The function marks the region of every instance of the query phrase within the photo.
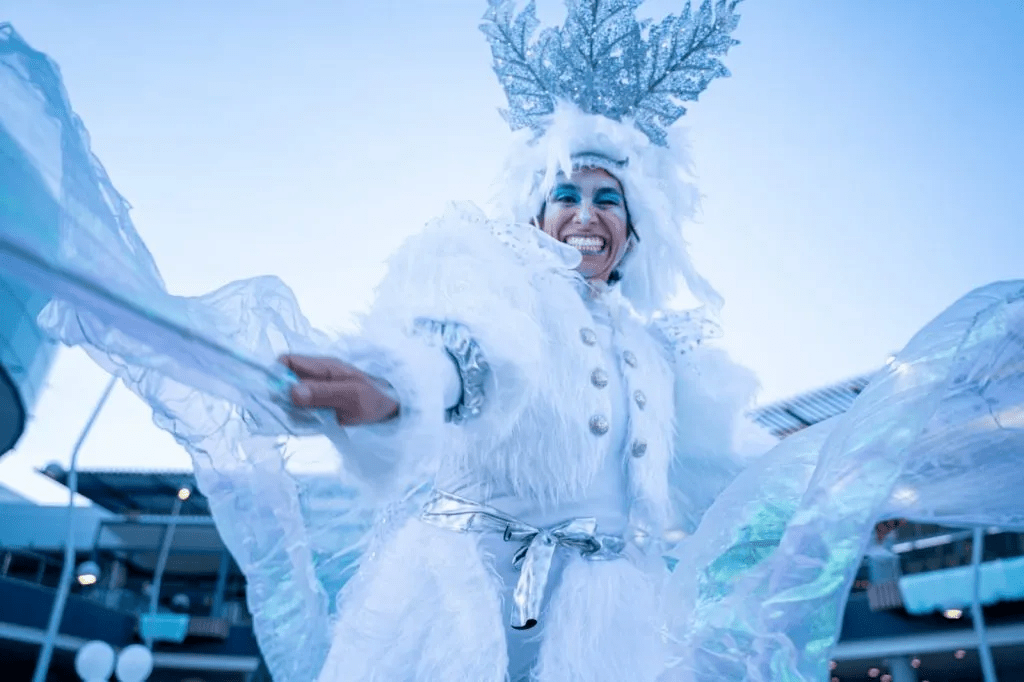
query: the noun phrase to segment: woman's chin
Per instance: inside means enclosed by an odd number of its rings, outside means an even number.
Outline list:
[[[580,272],[586,273],[587,276],[591,276],[605,270],[608,264],[608,259],[605,253],[589,254],[581,252],[582,257],[581,262],[578,268]]]

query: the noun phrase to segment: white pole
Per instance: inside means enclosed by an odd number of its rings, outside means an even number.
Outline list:
[[[980,569],[985,532],[983,528],[978,527],[973,530],[972,556],[973,574],[973,597],[971,607],[973,625],[978,641],[978,648],[982,669],[984,682],[997,682],[993,659],[987,639],[987,632],[983,617],[982,607],[980,601]]]
[[[67,532],[64,553],[64,562],[57,591],[51,612],[45,637],[37,661],[32,682],[45,682],[48,672],[55,642],[63,616],[75,569],[74,526],[74,499],[77,492],[77,457],[86,438],[117,381],[117,377],[112,376],[78,438],[72,451],[67,480],[69,495],[67,522]]]
[[[151,588],[149,611],[149,616],[155,616],[158,610],[160,590],[176,528],[176,524],[183,502],[180,497],[176,497],[173,504],[171,516],[164,533],[160,551],[154,573],[154,577]],[[146,637],[146,647],[151,650],[153,645],[153,638]]]

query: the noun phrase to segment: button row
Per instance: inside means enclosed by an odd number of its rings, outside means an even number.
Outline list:
[[[610,423],[604,415],[595,415],[590,419],[589,428],[594,435],[604,435],[610,430]],[[601,368],[595,368],[591,374],[591,384],[599,389],[607,387],[609,380],[607,372]],[[597,342],[597,333],[592,329],[584,327],[580,329],[581,342],[588,346],[594,346]],[[647,444],[643,439],[635,439],[631,446],[631,456],[638,458],[642,457],[646,454]],[[623,361],[634,370],[639,364],[634,353],[628,350],[623,352]],[[639,409],[643,410],[648,402],[645,394],[639,390],[633,392],[634,400]]]

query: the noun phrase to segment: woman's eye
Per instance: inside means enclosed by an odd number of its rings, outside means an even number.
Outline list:
[[[618,206],[621,204],[621,200],[617,196],[611,195],[604,195],[596,198],[595,202],[597,204],[603,206]]]
[[[570,193],[556,193],[554,196],[554,201],[562,203],[575,203],[579,200],[577,195]]]

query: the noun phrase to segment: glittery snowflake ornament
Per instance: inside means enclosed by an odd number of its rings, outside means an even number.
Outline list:
[[[713,79],[730,75],[720,59],[737,41],[729,37],[739,21],[735,9],[740,0],[703,0],[695,13],[688,2],[679,16],[671,15],[659,23],[637,20],[634,13],[644,0],[566,0],[568,15],[563,27],[544,29],[533,39],[539,25],[533,0],[518,14],[515,10],[516,0],[491,0],[481,26],[491,45],[495,71],[508,97],[509,109],[501,111],[513,130],[528,127],[542,134],[547,117],[555,111],[557,100],[568,100],[585,112],[620,121],[627,118],[655,144],[666,146],[666,128],[687,112],[681,102],[694,101]]]

